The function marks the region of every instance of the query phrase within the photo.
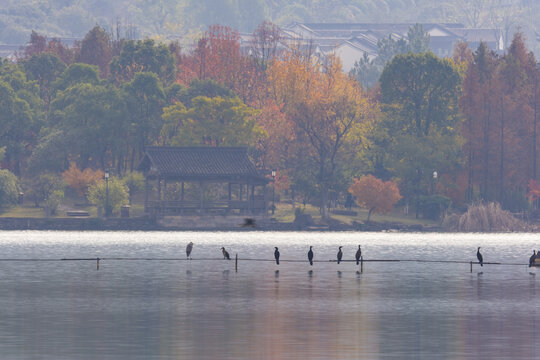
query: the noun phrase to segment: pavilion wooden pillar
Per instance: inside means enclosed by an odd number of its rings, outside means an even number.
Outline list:
[[[251,213],[251,201],[250,186],[249,181],[250,180],[246,181],[246,195],[247,209],[248,213]]]
[[[231,201],[232,197],[231,192],[231,188],[232,186],[230,181],[228,184],[228,197],[227,214],[230,211],[231,207]]]
[[[164,180],[163,196],[163,200],[166,201],[167,197],[167,180]]]
[[[266,184],[264,184],[263,187],[263,207],[264,215],[267,216],[268,214],[268,198],[267,189],[268,191]]]
[[[144,209],[145,213],[148,213],[148,209],[149,193],[149,183],[148,176],[145,176],[145,192]]]
[[[203,197],[203,182],[201,181],[199,182],[200,188],[200,212],[203,213],[204,204]]]
[[[254,213],[255,211],[255,199],[254,192],[255,186],[253,183],[251,186],[251,212]]]

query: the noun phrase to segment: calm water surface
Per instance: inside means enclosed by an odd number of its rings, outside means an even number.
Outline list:
[[[540,249],[540,236],[531,234],[393,234],[387,233],[153,232],[0,232],[0,258],[32,258],[51,259],[91,257],[134,257],[161,258],[184,257],[186,243],[194,241],[193,261],[131,261],[103,260],[97,272],[95,261],[0,262],[0,359],[471,359],[540,359],[540,277],[537,270],[522,266],[475,265],[471,274],[469,264],[414,263],[365,263],[362,274],[354,263],[332,263],[282,262],[279,267],[272,262],[241,261],[247,258],[273,258],[273,246],[279,246],[282,260],[305,260],[309,245],[314,245],[315,260],[334,259],[339,245],[343,246],[344,258],[352,260],[358,244],[362,244],[364,259],[475,260],[476,247],[481,245],[485,261],[516,263],[526,263],[533,249]],[[234,269],[234,261],[196,261],[201,258],[221,258],[221,245],[240,257],[238,273]]]

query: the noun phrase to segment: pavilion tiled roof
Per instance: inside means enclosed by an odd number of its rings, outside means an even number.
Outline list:
[[[249,158],[247,153],[247,149],[242,147],[149,147],[146,151],[144,157],[139,166],[138,169],[150,176],[181,180],[214,180],[218,179],[225,180],[233,180],[250,179],[251,181],[266,182],[266,180],[259,172]]]

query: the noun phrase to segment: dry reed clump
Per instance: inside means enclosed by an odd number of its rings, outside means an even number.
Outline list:
[[[502,209],[499,203],[492,202],[487,204],[481,203],[473,204],[469,206],[467,212],[460,216],[453,214],[444,218],[443,225],[450,230],[468,232],[503,232],[528,231],[532,229],[528,224],[516,218],[509,212]]]

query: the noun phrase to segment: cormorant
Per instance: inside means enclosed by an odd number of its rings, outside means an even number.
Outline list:
[[[275,259],[277,265],[279,265],[279,261],[280,253],[278,250],[278,247],[275,247],[274,255]]]
[[[310,246],[310,248],[308,252],[308,258],[310,265],[313,265],[313,255],[312,246]]]
[[[186,253],[188,260],[190,257],[190,255],[192,251],[193,247],[193,242],[191,242],[187,245],[186,249]]]
[[[536,259],[537,253],[536,255],[536,250],[533,250],[533,256],[532,254],[529,260],[529,267],[532,267],[534,264]]]
[[[480,265],[483,266],[483,257],[479,250],[480,250],[480,247],[478,247],[477,252],[477,258],[479,262]]]
[[[223,252],[224,259],[230,260],[230,257],[228,252],[226,251],[224,247],[220,248],[222,249],[222,254]]]
[[[342,246],[339,246],[339,250],[337,254],[337,264],[340,264],[343,254],[341,248],[342,250]]]
[[[362,254],[361,247],[359,244],[358,249],[355,256],[356,260],[356,265],[359,265],[359,262]]]

